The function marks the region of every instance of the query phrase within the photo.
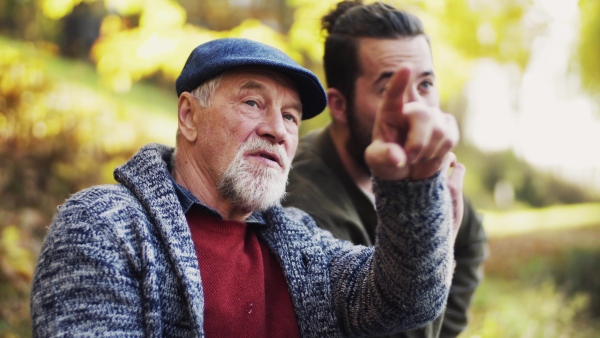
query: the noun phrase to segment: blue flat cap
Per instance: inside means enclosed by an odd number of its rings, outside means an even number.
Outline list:
[[[203,83],[220,74],[233,68],[245,66],[254,66],[272,69],[283,74],[292,80],[298,88],[300,98],[303,108],[303,120],[312,118],[322,112],[327,104],[327,97],[322,85],[315,74],[301,66],[283,52],[273,47],[247,39],[235,38],[228,38],[214,40],[200,45],[194,49],[188,58],[181,73],[176,81],[177,96],[184,92],[191,92]]]

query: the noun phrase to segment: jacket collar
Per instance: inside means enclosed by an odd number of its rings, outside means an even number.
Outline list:
[[[114,176],[117,181],[130,189],[142,205],[158,233],[175,268],[177,276],[180,280],[186,297],[189,301],[188,306],[192,321],[191,325],[195,327],[197,336],[201,336],[203,331],[203,293],[198,263],[190,231],[183,210],[175,192],[167,165],[173,155],[174,148],[156,144],[151,144],[144,147],[127,162],[114,171]]]

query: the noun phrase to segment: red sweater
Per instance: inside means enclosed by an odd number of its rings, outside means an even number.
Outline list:
[[[291,338],[300,336],[292,302],[280,264],[275,256],[263,242],[259,240],[252,226],[242,222],[224,220],[205,214],[200,208],[192,207],[186,215],[199,263],[204,294],[204,330],[207,338],[234,337],[280,337]]]

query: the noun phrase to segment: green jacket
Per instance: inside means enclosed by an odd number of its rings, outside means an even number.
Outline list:
[[[353,243],[370,246],[374,244],[377,221],[376,211],[372,202],[356,185],[345,169],[333,145],[328,129],[322,129],[308,134],[301,139],[289,178],[288,194],[282,204],[300,208],[312,216],[319,227],[329,230],[335,237],[352,241]],[[426,337],[455,337],[466,328],[469,304],[476,288],[482,279],[482,264],[487,255],[487,245],[486,236],[480,220],[471,204],[465,200],[465,214],[455,242],[454,251],[456,266],[445,313],[427,326],[413,331],[396,334],[390,337],[405,337],[409,338]]]

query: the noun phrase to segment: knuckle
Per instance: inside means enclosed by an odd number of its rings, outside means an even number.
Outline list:
[[[454,147],[454,144],[451,140],[447,139],[446,139],[441,142],[441,148],[444,149],[444,152],[447,152]],[[455,157],[454,158],[455,160]]]

